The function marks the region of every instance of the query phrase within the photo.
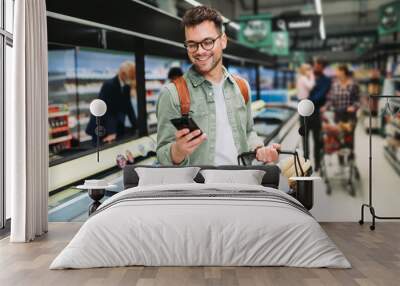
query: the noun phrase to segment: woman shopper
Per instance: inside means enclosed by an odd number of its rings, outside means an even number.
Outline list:
[[[327,102],[323,108],[323,112],[324,111],[331,108],[334,113],[335,117],[335,122],[339,122],[341,121],[346,122],[350,120],[355,120],[356,114],[357,109],[359,105],[359,89],[357,84],[352,78],[351,73],[346,65],[339,65],[336,70],[336,79],[332,86],[332,87],[328,96]]]
[[[330,108],[334,113],[334,121],[344,130],[346,130],[352,134],[351,139],[345,144],[352,150],[351,159],[353,159],[354,141],[354,131],[356,124],[356,112],[359,106],[359,87],[352,77],[352,74],[346,65],[339,65],[336,70],[336,78],[328,95],[327,103],[325,105],[321,110],[323,112]],[[339,155],[339,161],[340,165],[344,165],[344,159],[343,155]]]
[[[315,79],[312,67],[309,64],[303,63],[298,70],[297,80],[296,85],[297,92],[297,96],[299,100],[308,99],[309,96],[312,89],[314,88],[315,84]]]

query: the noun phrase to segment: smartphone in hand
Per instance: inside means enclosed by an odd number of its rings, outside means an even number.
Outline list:
[[[192,132],[196,130],[200,130],[200,134],[192,139],[192,140],[202,135],[203,133],[196,123],[192,118],[187,116],[183,116],[183,117],[171,119],[170,122],[174,125],[177,130],[179,130],[187,128]]]

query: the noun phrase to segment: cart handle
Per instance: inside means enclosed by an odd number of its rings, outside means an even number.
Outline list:
[[[301,176],[304,176],[305,174],[304,170],[302,168],[298,153],[297,151],[277,150],[278,154],[282,154],[293,155],[294,157],[294,161],[296,176],[299,176],[298,168],[299,167],[301,172]],[[239,155],[238,155],[237,159],[238,161],[238,165],[241,165],[246,166],[246,162],[245,159],[246,157],[255,159],[256,157],[256,151],[250,151],[248,152],[244,152]]]

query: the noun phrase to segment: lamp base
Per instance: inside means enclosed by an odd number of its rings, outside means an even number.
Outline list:
[[[97,210],[97,209],[101,204],[100,200],[104,197],[106,190],[104,189],[88,189],[88,194],[90,198],[94,201],[89,207],[89,216],[94,212]]]

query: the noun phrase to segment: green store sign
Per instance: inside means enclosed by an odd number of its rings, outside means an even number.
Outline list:
[[[272,32],[272,16],[269,14],[260,15],[242,16],[239,19],[241,28],[239,34],[239,42],[243,44],[252,48],[257,48],[261,51],[269,54],[287,56],[289,53],[289,36],[288,32]]]
[[[289,55],[289,36],[288,32],[273,32],[272,35],[272,52],[274,55],[278,55],[285,56]]]
[[[262,14],[264,15],[241,16],[239,19],[240,23],[239,42],[247,46],[254,48],[262,48],[271,45],[272,38],[271,31],[271,14]]]
[[[379,8],[379,24],[378,29],[379,35],[385,35],[400,32],[400,1],[396,1],[391,3],[384,5]]]
[[[360,55],[373,48],[375,44],[376,41],[375,37],[364,36],[359,42],[355,49],[356,53]]]

